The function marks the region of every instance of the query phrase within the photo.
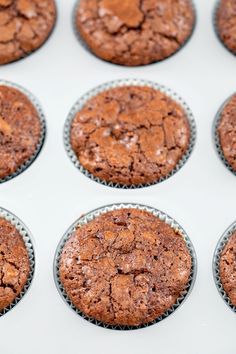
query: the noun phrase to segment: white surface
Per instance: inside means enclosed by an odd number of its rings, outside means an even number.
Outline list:
[[[40,354],[44,352],[52,354],[76,353],[129,354],[152,354],[156,351],[167,354],[213,354],[232,353],[236,348],[234,337],[236,316],[224,303],[217,292],[213,281],[211,265],[214,249],[221,234],[235,219],[236,180],[217,157],[212,144],[211,129],[215,113],[224,100],[235,91],[236,58],[223,48],[214,34],[212,26],[212,13],[215,0],[196,0],[198,23],[193,37],[184,49],[168,60],[149,66],[137,68],[127,68],[113,65],[100,61],[85,51],[78,43],[71,29],[71,12],[75,0],[58,0],[59,14],[55,32],[43,48],[28,58],[13,64],[0,67],[0,77],[20,84],[33,92],[42,103],[47,118],[48,134],[44,148],[37,160],[28,170],[10,182],[0,185],[0,205],[10,210],[23,220],[33,233],[36,246],[36,276],[29,292],[15,308],[0,320],[1,354]],[[170,317],[158,324],[142,330],[129,332],[116,332],[97,327],[80,318],[65,305],[57,291],[53,279],[52,265],[55,249],[63,233],[80,214],[109,203],[122,201],[143,203],[157,208],[171,215],[186,229],[196,249],[199,267],[197,281],[192,293],[184,305]],[[93,182],[78,172],[66,155],[62,140],[62,129],[68,112],[76,100],[88,90],[106,81],[128,77],[134,77],[153,80],[170,87],[184,98],[194,113],[198,129],[197,143],[193,154],[188,162],[175,176],[160,184],[146,189],[125,191],[112,189]]]

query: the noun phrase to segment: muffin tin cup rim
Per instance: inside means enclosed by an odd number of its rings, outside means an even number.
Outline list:
[[[65,149],[69,158],[78,170],[87,177],[96,182],[107,187],[122,189],[139,189],[156,185],[168,179],[177,173],[186,163],[192,154],[196,143],[197,135],[197,128],[193,113],[185,101],[176,92],[161,84],[148,80],[136,78],[128,78],[124,79],[120,79],[107,82],[96,87],[88,91],[77,100],[72,107],[68,115],[64,125],[63,137]],[[81,110],[88,100],[94,97],[98,94],[110,89],[120,87],[125,87],[127,86],[150,87],[163,93],[180,104],[186,115],[190,130],[190,139],[187,151],[185,153],[174,168],[168,175],[157,180],[151,183],[141,184],[135,185],[137,184],[129,185],[116,183],[103,180],[95,176],[83,167],[72,148],[70,140],[71,125],[76,114]]]
[[[236,56],[236,52],[235,52],[226,45],[222,39],[220,35],[217,23],[217,12],[218,12],[221,1],[222,0],[216,0],[216,1],[215,5],[213,9],[212,21],[215,34],[219,41],[222,46],[223,47],[230,53],[234,56]]]
[[[8,221],[17,229],[23,240],[28,254],[30,266],[30,270],[27,281],[21,292],[11,304],[0,312],[0,319],[9,312],[15,308],[18,304],[25,296],[29,291],[32,285],[35,275],[36,270],[35,253],[35,242],[32,234],[28,227],[24,223],[21,219],[7,209],[0,206],[0,217]]]
[[[236,230],[236,221],[234,221],[225,231],[218,241],[213,255],[212,266],[213,277],[215,285],[222,299],[229,308],[235,313],[236,313],[236,307],[232,304],[230,299],[223,287],[223,284],[221,283],[219,265],[221,254],[224,248],[230,239],[233,234]]]
[[[97,326],[112,330],[120,330],[125,331],[143,329],[160,322],[171,315],[180,307],[181,307],[190,295],[193,289],[197,275],[197,256],[191,240],[180,224],[167,214],[155,208],[143,204],[123,202],[125,203],[116,203],[102,206],[82,215],[69,227],[60,240],[55,253],[53,264],[53,274],[56,287],[61,297],[70,309],[85,320]],[[127,208],[144,210],[149,212],[158,217],[173,228],[173,229],[181,234],[185,241],[191,256],[192,262],[191,273],[188,284],[182,294],[177,300],[175,304],[162,315],[152,322],[139,326],[111,326],[88,317],[73,305],[66,293],[60,281],[59,270],[59,265],[61,254],[66,243],[76,229],[78,225],[86,224],[98,216],[107,212]]]
[[[36,160],[43,148],[46,138],[46,120],[44,112],[40,103],[36,97],[32,93],[22,86],[16,83],[6,80],[0,79],[0,86],[5,86],[19,90],[19,91],[27,97],[36,110],[40,122],[41,128],[41,133],[34,154],[17,169],[16,171],[9,175],[3,178],[0,178],[0,185],[3,183],[7,182],[18,176],[31,166],[35,160]]]
[[[224,153],[222,149],[218,132],[218,127],[221,120],[221,115],[223,111],[226,106],[230,101],[236,94],[236,93],[233,93],[223,102],[217,112],[213,121],[212,132],[212,137],[214,145],[214,148],[217,154],[217,155],[221,161],[225,166],[232,174],[236,176],[236,172],[226,159],[224,155]]]
[[[198,19],[198,15],[196,6],[194,0],[189,0],[191,4],[194,15],[194,21],[192,26],[192,30],[187,38],[177,50],[169,56],[163,59],[159,60],[146,64],[142,64],[134,66],[127,66],[123,64],[114,63],[110,61],[108,61],[96,55],[89,47],[86,42],[81,35],[76,25],[76,14],[81,0],[75,0],[74,6],[73,8],[71,17],[72,25],[73,32],[77,40],[86,51],[92,56],[103,62],[107,63],[108,65],[112,65],[129,68],[138,68],[157,64],[170,59],[183,49],[190,41],[194,33],[197,26]]]

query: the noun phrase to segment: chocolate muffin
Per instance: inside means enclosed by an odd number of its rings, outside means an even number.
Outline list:
[[[233,95],[226,104],[221,113],[221,117],[218,126],[217,130],[219,138],[220,146],[226,160],[234,171],[236,171],[236,95]]]
[[[22,237],[17,230],[11,223],[4,219],[0,217],[0,312],[6,308],[16,299],[23,289],[27,281],[29,274],[30,270],[30,266],[29,259],[26,247]]]
[[[0,180],[12,175],[27,162],[32,158],[36,151],[41,137],[41,130],[42,128],[40,119],[37,110],[25,94],[24,94],[19,90],[8,86],[0,85]]]
[[[190,126],[184,109],[174,100],[160,91],[150,87],[134,86],[122,86],[105,91],[88,100],[83,107],[75,116],[71,125],[70,139],[72,148],[82,166],[94,176],[103,181],[129,186],[134,185],[155,183],[165,178],[173,171],[188,149],[190,141]]]
[[[54,0],[0,0],[0,65],[12,62],[28,55],[40,47],[46,41],[54,26],[56,18],[56,9]]]
[[[236,54],[236,15],[235,17],[236,11],[236,1],[234,0],[220,0],[219,3],[216,13],[216,28],[219,36],[224,45],[232,52]]]
[[[185,290],[190,278],[192,261],[190,253],[182,236],[163,221],[149,212],[131,208],[127,208],[104,213],[86,224],[79,226],[66,243],[61,254],[59,269],[60,280],[68,296],[76,308],[88,317],[112,326],[138,326],[150,323],[162,315],[175,304],[181,293]]]
[[[180,49],[192,33],[195,21],[195,14],[191,0],[121,0],[80,0],[76,10],[75,25],[81,36],[93,53],[104,60],[118,64],[129,66],[135,66],[148,64],[162,60],[170,56]]]
[[[235,256],[236,252],[236,232],[234,232],[232,236],[230,238],[223,250],[221,254],[219,267],[220,271],[220,274],[221,282],[225,291],[230,299],[231,303],[235,306],[236,306],[236,280],[235,282],[236,276],[236,260]]]

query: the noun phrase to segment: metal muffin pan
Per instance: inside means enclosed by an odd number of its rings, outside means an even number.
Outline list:
[[[147,187],[157,184],[164,181],[172,176],[180,170],[188,160],[195,146],[197,133],[197,128],[193,114],[188,106],[181,97],[170,89],[152,81],[136,79],[125,79],[106,83],[99,86],[90,91],[76,101],[69,113],[64,128],[64,143],[67,154],[77,169],[87,177],[94,181],[109,187],[128,189],[133,189]],[[80,162],[72,148],[70,140],[71,127],[73,120],[78,112],[83,108],[87,101],[100,93],[113,88],[120,87],[124,87],[127,86],[140,86],[138,87],[146,86],[162,92],[172,99],[179,103],[184,110],[190,127],[190,139],[188,149],[176,166],[166,177],[163,177],[152,183],[133,185],[128,185],[110,182],[100,179],[92,174],[81,165]]]
[[[166,214],[154,208],[144,205],[129,203],[108,205],[92,211],[81,217],[74,222],[66,232],[60,241],[55,254],[54,263],[54,280],[59,293],[70,308],[83,318],[94,324],[108,329],[121,330],[131,330],[144,328],[157,323],[168,317],[180,307],[190,294],[193,288],[196,279],[197,271],[197,257],[192,243],[189,237],[182,227],[173,219]],[[171,226],[171,228],[180,233],[185,241],[191,256],[192,260],[191,274],[190,275],[188,284],[174,305],[161,316],[151,322],[141,326],[111,326],[95,320],[84,315],[80,310],[75,307],[67,295],[60,280],[59,272],[60,258],[66,242],[73,234],[78,226],[86,224],[93,220],[99,216],[110,211],[123,209],[125,208],[143,210],[149,212],[167,224]]]
[[[80,45],[73,32],[71,15],[76,0],[57,0],[58,16],[56,29],[42,48],[23,60],[0,67],[0,79],[17,83],[34,93],[41,103],[47,119],[47,138],[39,156],[26,172],[0,185],[0,205],[20,216],[32,231],[37,245],[35,252],[37,261],[35,277],[28,295],[11,311],[0,318],[1,350],[4,354],[32,354],[32,347],[35,354],[40,354],[44,351],[54,354],[74,353],[78,351],[88,354],[152,353],[157,350],[166,354],[198,354],[204,352],[210,354],[235,353],[235,313],[228,310],[217,291],[212,274],[212,256],[220,234],[235,217],[235,203],[236,197],[235,178],[219,161],[212,142],[212,123],[216,112],[227,96],[236,91],[234,75],[236,60],[220,43],[215,34],[212,19],[216,0],[195,0],[198,21],[194,33],[187,45],[175,55],[161,62],[140,67],[129,68],[104,62],[88,52]],[[78,216],[104,205],[118,204],[122,202],[150,205],[171,215],[185,227],[196,249],[198,261],[198,274],[192,293],[179,311],[175,311],[166,321],[135,331],[112,331],[92,324],[75,315],[75,311],[69,311],[61,300],[53,280],[53,259],[59,238]],[[74,167],[66,154],[62,137],[64,124],[70,109],[76,100],[87,92],[104,83],[128,78],[160,83],[176,92],[185,99],[194,115],[198,131],[196,144],[190,159],[173,178],[147,188],[129,189],[108,188],[87,178]]]

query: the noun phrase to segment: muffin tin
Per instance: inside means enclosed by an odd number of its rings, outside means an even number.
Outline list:
[[[235,59],[220,43],[214,32],[212,22],[215,0],[199,0],[195,2],[198,21],[193,35],[185,48],[167,60],[143,67],[127,68],[103,62],[84,50],[73,33],[72,18],[74,0],[58,0],[58,20],[56,29],[41,50],[23,60],[0,67],[1,79],[19,84],[35,94],[42,104],[47,120],[48,137],[43,150],[33,164],[26,171],[7,183],[0,184],[0,205],[12,211],[23,219],[32,231],[36,242],[37,271],[29,293],[15,308],[0,319],[1,349],[4,354],[31,354],[33,347],[36,354],[46,351],[57,354],[80,351],[90,354],[97,352],[117,354],[121,352],[138,354],[151,353],[157,349],[168,354],[178,353],[195,354],[205,351],[209,354],[219,354],[234,351],[235,314],[227,309],[216,290],[212,273],[212,255],[221,233],[235,218],[235,176],[229,173],[215,153],[211,137],[212,123],[216,112],[220,105],[235,89],[234,75]],[[102,206],[120,203],[146,204],[171,215],[185,227],[195,247],[199,264],[198,275],[193,292],[181,309],[156,325],[135,331],[111,331],[91,324],[67,309],[61,300],[53,281],[53,259],[60,237],[69,225],[80,216]],[[162,183],[145,188],[127,190],[112,188],[96,183],[77,171],[68,159],[63,145],[63,127],[70,108],[77,99],[98,86],[111,81],[128,78],[155,82],[171,88],[186,100],[195,117],[198,133],[196,146],[191,157],[179,172]]]

